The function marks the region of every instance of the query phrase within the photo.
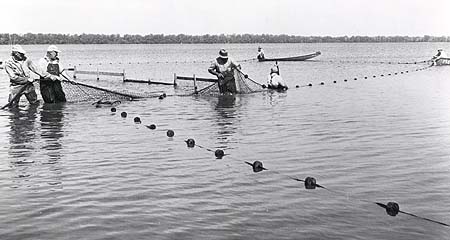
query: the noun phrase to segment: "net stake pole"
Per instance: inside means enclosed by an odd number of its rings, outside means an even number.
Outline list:
[[[125,82],[126,78],[125,68],[124,70],[123,68],[123,82]]]
[[[99,80],[99,70],[97,66],[97,80]]]
[[[76,74],[77,68],[75,64],[74,66],[73,70],[74,68],[73,73],[73,79],[76,79]]]
[[[177,80],[176,82],[177,78],[177,74],[175,73],[174,73],[174,87],[177,86]]]
[[[196,80],[196,76],[197,75],[193,74],[194,88],[194,93],[197,94],[198,93],[197,88]]]

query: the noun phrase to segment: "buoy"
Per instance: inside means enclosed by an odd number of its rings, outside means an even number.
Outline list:
[[[324,85],[324,82],[321,82],[320,85]]]
[[[333,81],[333,83],[337,83],[337,81]]]
[[[304,182],[305,188],[308,189],[315,189],[316,187],[316,179],[312,177],[307,177]]]
[[[367,76],[365,76],[364,79],[367,79]]]
[[[347,79],[344,79],[344,82],[347,82]]]
[[[313,85],[310,83],[307,85],[311,87]]]
[[[354,80],[357,80],[357,78],[354,78]]]
[[[127,113],[125,112],[121,112],[121,117],[126,118],[127,117]]]
[[[173,137],[174,135],[174,131],[172,130],[167,130],[167,133],[166,133],[168,137]]]
[[[217,159],[221,159],[224,155],[224,151],[220,149],[218,149],[215,151],[215,155]]]
[[[384,75],[382,74],[379,76],[384,77]]]
[[[389,76],[391,76],[390,72],[388,75]]]
[[[299,88],[299,85],[296,85],[296,88]]]
[[[140,124],[141,122],[140,118],[139,117],[135,117],[134,119],[134,123]]]
[[[393,202],[388,202],[386,206],[386,211],[388,215],[392,216],[396,216],[399,212],[400,211],[399,206],[397,203]]]
[[[156,129],[156,125],[154,124],[150,124],[152,125],[146,125],[146,127],[152,130]]]
[[[112,107],[111,110],[111,112],[116,112],[118,110],[114,107]]]
[[[373,77],[374,78],[376,78],[375,74]]]
[[[188,139],[185,141],[187,145],[187,147],[191,148],[195,147],[195,140],[191,138],[189,139]]]
[[[244,163],[246,163],[251,166],[252,166],[252,168],[255,173],[265,170],[266,170],[268,169],[264,168],[262,162],[258,161],[256,161],[252,163],[246,162]]]
[[[164,98],[167,97],[166,93],[163,93],[162,95]]]

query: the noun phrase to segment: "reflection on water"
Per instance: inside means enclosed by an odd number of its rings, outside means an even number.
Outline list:
[[[228,142],[230,138],[236,131],[236,126],[233,125],[236,118],[236,113],[238,104],[236,104],[237,96],[233,95],[222,95],[217,97],[217,102],[214,107],[214,108],[218,114],[216,119],[218,127],[218,137],[219,143],[224,144]]]
[[[23,109],[15,109],[11,110],[11,115],[9,115],[10,124],[9,139],[9,148],[8,155],[11,162],[14,173],[14,178],[18,179],[23,178],[28,178],[39,174],[40,170],[48,173],[44,174],[51,179],[46,179],[46,183],[50,185],[58,185],[61,183],[60,178],[60,167],[57,163],[60,159],[62,146],[61,141],[63,135],[64,104],[45,104],[39,109],[39,105],[31,105],[27,108]],[[19,185],[24,185],[21,181],[12,180]],[[29,186],[31,178],[26,184]]]
[[[10,126],[10,141],[9,150],[8,152],[10,159],[14,159],[14,162],[29,161],[29,158],[35,150],[35,144],[36,132],[35,125],[37,109],[38,105],[31,105],[25,109],[15,108],[10,110],[12,114],[9,116]]]
[[[61,144],[61,139],[63,136],[63,130],[62,132],[63,124],[63,111],[66,103],[58,103],[54,104],[44,104],[41,111],[40,116],[41,133],[41,137],[44,142],[43,148],[49,157],[49,163],[55,162],[60,159],[61,155],[60,151],[62,147]]]

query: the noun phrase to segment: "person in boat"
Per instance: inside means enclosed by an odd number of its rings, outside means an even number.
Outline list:
[[[270,73],[268,77],[267,88],[271,89],[282,90],[287,90],[288,88],[288,86],[280,75],[280,73],[278,65],[276,65],[271,68]]]
[[[47,52],[45,56],[39,60],[39,66],[42,70],[47,72],[56,77],[56,79],[53,78],[41,77],[40,82],[40,91],[43,99],[45,103],[51,103],[66,102],[66,97],[61,84],[61,75],[63,74],[64,68],[60,63],[58,55],[60,51],[55,45],[51,45],[47,48]]]
[[[35,89],[33,84],[34,80],[30,74],[32,72],[38,75],[38,76],[48,78],[53,80],[57,80],[57,77],[46,72],[41,71],[41,69],[32,62],[26,55],[26,51],[19,45],[15,45],[12,47],[11,58],[4,62],[4,67],[6,72],[10,80],[10,89],[9,96],[8,100],[10,108],[14,108],[18,106],[21,96],[25,95],[30,104],[35,104],[39,103]]]
[[[232,59],[228,57],[228,52],[224,49],[219,50],[219,55],[214,61],[208,69],[208,72],[218,77],[218,82],[219,90],[221,94],[229,93],[237,93],[236,81],[234,75],[234,71],[241,68],[239,64],[238,64]]]
[[[258,60],[263,59],[265,59],[264,52],[263,50],[259,45],[258,49],[258,53],[257,58]]]
[[[445,54],[447,53],[442,50],[444,49],[438,49],[438,53],[434,56],[433,57],[432,59],[435,61],[436,61],[441,58],[448,58],[447,54]]]

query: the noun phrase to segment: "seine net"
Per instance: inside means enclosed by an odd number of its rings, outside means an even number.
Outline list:
[[[125,90],[114,90],[79,82],[63,80],[61,84],[67,100],[69,102],[97,101],[106,101],[110,102],[128,100],[132,100],[141,98],[145,98],[158,97],[155,93],[142,93],[132,92]],[[39,89],[39,81],[36,81],[36,89]]]
[[[238,69],[234,69],[234,78],[236,86],[236,93],[241,94],[245,94],[263,91],[264,90],[261,84],[258,83],[251,79],[245,74],[239,70]],[[209,95],[213,95],[220,94],[218,83],[213,83],[208,86],[203,88],[198,91],[199,94]]]

